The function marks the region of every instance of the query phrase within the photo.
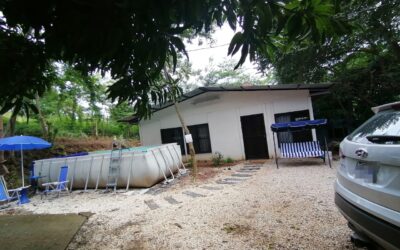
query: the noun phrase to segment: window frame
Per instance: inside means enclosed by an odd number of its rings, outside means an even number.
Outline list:
[[[174,128],[170,128],[160,129],[161,139],[161,143],[163,144],[172,143],[176,143],[180,146],[181,150],[181,154],[185,154],[186,152],[186,150],[183,136],[183,132],[181,127],[172,127]],[[175,134],[176,132],[175,136],[168,137],[168,134],[165,134],[169,132],[170,131],[174,131]],[[175,139],[176,137],[178,140],[177,142]]]
[[[196,153],[202,154],[207,153],[212,153],[211,142],[208,123],[202,123],[204,124],[199,124],[188,126],[188,128],[192,136],[193,140],[193,144],[195,148]],[[201,138],[200,139],[199,128],[206,128],[206,136]],[[199,140],[206,140],[206,149],[202,149],[201,146],[202,145]]]
[[[193,143],[196,153],[197,154],[201,154],[212,153],[211,140],[208,123],[203,123],[201,124],[196,124],[188,126],[188,128],[191,134],[193,139]],[[189,151],[188,146],[185,142],[184,137],[184,133],[182,127],[175,127],[171,128],[166,128],[160,129],[161,139],[161,144],[172,143],[178,143],[181,148],[181,153],[184,154]],[[206,128],[205,136],[200,134],[199,128]],[[175,136],[168,137],[168,131],[175,131]],[[201,144],[199,140],[207,140]],[[206,144],[206,149],[202,148],[202,145]],[[178,141],[175,141],[177,137]]]
[[[309,109],[306,109],[302,110],[298,110],[289,112],[279,113],[275,113],[274,116],[275,122],[277,122],[279,116],[289,115],[290,117],[290,122],[306,120],[310,120],[311,114],[310,116],[310,111]],[[290,133],[291,141],[291,143],[296,142],[313,141],[313,138],[312,131],[308,129],[304,130],[294,131],[282,132],[285,133]],[[277,132],[278,146],[281,144],[281,137]],[[289,141],[284,141],[287,142]]]

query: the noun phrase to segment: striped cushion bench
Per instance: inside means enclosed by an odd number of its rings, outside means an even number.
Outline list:
[[[280,144],[281,156],[284,158],[297,158],[318,157],[324,157],[324,152],[317,141],[309,141],[307,142],[286,143],[282,143]]]

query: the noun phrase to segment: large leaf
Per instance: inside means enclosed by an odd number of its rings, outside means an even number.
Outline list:
[[[228,55],[232,55],[236,54],[236,53],[240,48],[243,43],[243,38],[244,40],[243,33],[241,32],[237,32],[233,37],[229,45],[228,50]]]

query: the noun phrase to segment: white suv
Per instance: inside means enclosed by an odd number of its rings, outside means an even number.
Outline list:
[[[341,163],[337,175],[335,186],[335,202],[340,211],[349,222],[349,226],[362,238],[371,240],[387,249],[400,249],[400,101],[372,108],[376,114],[343,140],[340,146]]]

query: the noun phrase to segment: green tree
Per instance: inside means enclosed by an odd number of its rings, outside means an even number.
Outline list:
[[[321,42],[342,28],[340,17],[333,16],[337,10],[333,0],[294,0],[281,2],[257,0],[246,1],[228,0],[160,1],[156,0],[138,1],[96,1],[92,0],[72,1],[52,1],[2,0],[0,4],[0,10],[4,16],[0,16],[0,59],[0,83],[17,91],[1,92],[0,97],[4,113],[24,97],[33,99],[35,93],[43,94],[48,85],[46,70],[49,62],[53,60],[66,62],[83,72],[99,71],[103,74],[110,73],[115,82],[108,90],[108,95],[113,101],[135,103],[141,107],[137,109],[147,118],[151,113],[149,105],[159,95],[148,95],[161,76],[161,72],[167,60],[172,56],[175,68],[178,54],[185,54],[185,47],[180,36],[190,31],[194,34],[209,33],[214,24],[221,26],[226,20],[235,31],[238,25],[241,30],[236,33],[228,50],[229,56],[241,52],[241,57],[236,67],[241,66],[248,55],[253,62],[259,54],[266,54],[273,50],[272,36],[279,33],[290,42],[302,39],[311,39],[315,42]],[[13,67],[16,63],[23,66],[20,72]]]
[[[396,0],[383,1],[375,0],[362,1],[358,0],[342,2],[342,11],[339,15],[348,20],[353,30],[339,38],[329,39],[323,43],[317,45],[305,40],[289,47],[285,46],[276,50],[273,57],[259,57],[261,69],[268,68],[272,65],[276,70],[279,83],[300,83],[331,82],[335,83],[331,90],[331,95],[322,99],[317,99],[315,105],[319,114],[332,119],[345,121],[341,126],[345,126],[349,132],[372,115],[370,107],[394,101],[400,100],[400,53],[400,8]]]

